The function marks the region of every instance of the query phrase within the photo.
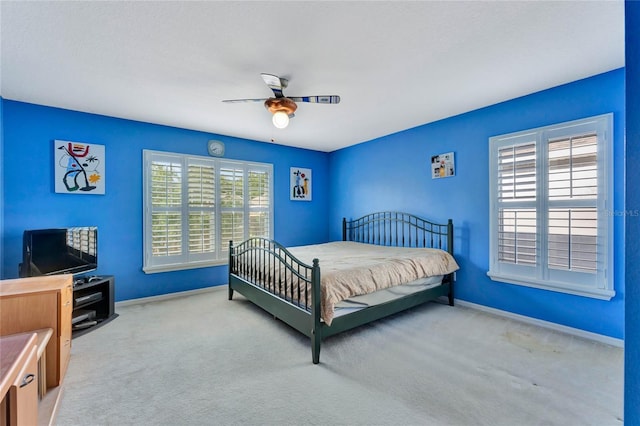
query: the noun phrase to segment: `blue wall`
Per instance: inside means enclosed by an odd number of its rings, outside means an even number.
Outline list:
[[[614,226],[615,250],[615,299],[605,301],[496,282],[487,277],[489,262],[489,206],[488,167],[489,137],[606,113],[614,112],[614,209],[624,211],[624,70],[621,69],[380,138],[332,153],[330,159],[330,239],[340,239],[339,219],[343,216],[355,218],[368,212],[386,210],[408,211],[441,222],[452,217],[455,228],[455,254],[461,268],[457,275],[456,297],[463,300],[617,338],[623,338],[624,320],[624,218],[616,217]],[[431,179],[430,156],[451,151],[455,152],[456,176],[442,179]]]
[[[226,158],[270,163],[274,164],[274,237],[288,246],[325,242],[328,238],[328,153],[306,150],[115,118],[3,100],[4,146],[3,172],[4,176],[4,214],[2,270],[2,278],[16,278],[21,257],[22,234],[25,229],[76,226],[99,226],[99,274],[113,274],[116,278],[116,301],[188,290],[227,283],[227,266],[146,275],[142,271],[142,149],[149,149],[207,156],[206,144],[209,139],[220,139],[226,143]],[[53,143],[55,139],[92,143],[106,145],[106,195],[58,194],[54,192]],[[313,172],[313,201],[289,201],[289,167],[311,168]]]
[[[640,286],[640,269],[637,265],[640,251],[640,220],[636,217],[628,217],[626,224],[626,279],[629,284],[626,296],[625,313],[625,409],[624,416],[625,424],[632,425],[640,425],[640,363],[638,358],[640,353]],[[640,144],[640,30],[640,2],[628,1],[625,3],[626,35],[626,158],[627,163],[626,174],[626,203],[629,210],[640,209]]]
[[[206,155],[206,141],[213,138],[226,141],[228,158],[273,163],[275,176],[275,238],[288,246],[341,239],[341,217],[356,217],[372,211],[389,210],[409,211],[442,222],[451,217],[456,227],[456,256],[462,269],[458,272],[457,297],[463,300],[622,339],[624,330],[624,217],[615,217],[615,299],[605,301],[495,282],[487,278],[489,238],[488,137],[610,112],[614,112],[614,210],[624,211],[624,91],[625,71],[621,69],[380,138],[329,154],[187,130],[3,100],[4,145],[4,215],[2,268],[4,278],[16,277],[21,255],[21,236],[24,229],[66,226],[97,225],[100,230],[100,268],[96,273],[117,275],[116,300],[123,300],[199,288],[226,283],[227,266],[146,275],[142,271],[142,148]],[[55,138],[106,145],[106,196],[57,194],[53,191],[52,142]],[[288,195],[288,173],[291,166],[313,168],[313,202],[292,202]],[[456,177],[434,180],[430,176],[430,155],[455,152]]]
[[[4,152],[4,124],[3,103],[3,99],[4,98],[0,97],[0,236],[3,235],[4,221],[4,183],[3,178],[4,162],[3,158]],[[2,261],[4,253],[3,250],[4,245],[3,242],[3,238],[0,238],[0,279],[2,276]]]

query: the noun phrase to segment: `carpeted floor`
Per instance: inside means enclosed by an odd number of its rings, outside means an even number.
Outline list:
[[[229,302],[225,286],[210,292],[151,303],[117,307],[118,319],[73,341],[72,352],[57,420],[57,425],[510,425],[622,425],[623,350],[470,309],[431,303],[326,340],[321,349],[321,365],[312,365],[309,340],[237,295]]]

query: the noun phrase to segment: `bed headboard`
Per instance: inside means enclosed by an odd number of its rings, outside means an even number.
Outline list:
[[[409,247],[422,247],[443,249],[453,255],[453,224],[450,218],[447,224],[437,224],[408,213],[396,212],[377,212],[352,220],[343,219],[343,241],[351,241],[379,245]]]

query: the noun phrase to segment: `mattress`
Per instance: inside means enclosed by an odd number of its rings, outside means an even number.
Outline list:
[[[311,264],[314,258],[319,259],[321,272],[321,310],[323,319],[329,326],[333,318],[336,304],[346,300],[403,284],[414,283],[427,277],[442,276],[460,269],[452,256],[444,250],[428,248],[412,248],[383,246],[352,242],[332,242],[317,245],[294,247],[287,249],[301,261]]]
[[[340,316],[347,314],[372,306],[384,303],[401,298],[405,296],[438,286],[442,283],[443,275],[422,278],[408,283],[379,290],[368,294],[351,297],[335,304],[334,311],[334,319]]]

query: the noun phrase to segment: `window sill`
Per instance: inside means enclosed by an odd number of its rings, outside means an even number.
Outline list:
[[[226,266],[229,262],[226,260],[221,260],[219,261],[213,261],[203,262],[184,264],[172,264],[152,266],[143,266],[142,270],[146,274],[150,274],[166,272],[185,270],[203,268],[221,266]]]
[[[594,288],[587,288],[565,283],[546,281],[541,281],[527,278],[527,280],[520,276],[498,275],[490,271],[486,274],[494,281],[546,290],[587,297],[603,300],[611,300],[615,295],[615,291],[606,289]]]

